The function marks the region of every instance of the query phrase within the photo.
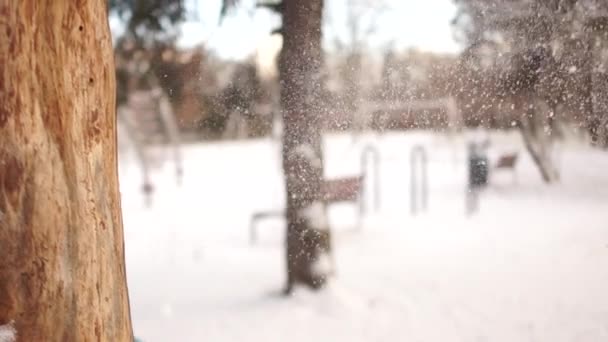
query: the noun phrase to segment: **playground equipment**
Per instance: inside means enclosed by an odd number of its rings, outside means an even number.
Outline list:
[[[321,188],[321,198],[326,204],[330,204],[344,202],[359,202],[358,222],[357,226],[360,227],[363,214],[367,212],[363,195],[367,193],[364,189],[365,180],[368,179],[367,173],[370,161],[373,162],[373,188],[373,209],[378,211],[379,207],[380,192],[379,187],[379,164],[380,158],[379,151],[375,147],[368,145],[362,150],[361,157],[361,176],[340,178],[322,181]],[[286,213],[284,209],[279,211],[268,211],[256,213],[251,217],[249,229],[250,237],[250,243],[253,244],[257,241],[257,222],[270,217],[284,217]]]
[[[143,181],[142,190],[144,194],[144,201],[146,206],[151,206],[151,195],[153,188],[150,178],[150,170],[149,159],[145,149],[145,147],[141,140],[137,137],[135,128],[130,119],[130,113],[129,109],[122,106],[117,108],[117,120],[124,128],[128,138],[135,152],[136,156],[141,168]]]
[[[377,148],[372,145],[367,145],[362,149],[361,156],[361,170],[362,174],[367,175],[368,168],[370,164],[370,158],[372,158],[371,160],[373,168],[373,207],[375,211],[378,211],[380,206],[380,185],[379,174],[380,154]],[[364,192],[362,195],[362,199],[360,202],[360,212],[363,214],[367,212],[366,203],[364,199],[365,198],[365,187],[361,190]]]
[[[143,184],[142,189],[146,206],[150,206],[154,188],[150,178],[150,159],[147,149],[153,142],[153,138],[160,136],[169,142],[172,148],[174,161],[176,169],[176,184],[181,185],[183,174],[183,169],[180,148],[180,136],[179,129],[171,109],[171,105],[161,89],[155,89],[150,91],[137,91],[130,94],[127,104],[117,108],[119,122],[123,125],[136,154],[142,170]]]
[[[428,193],[427,170],[427,153],[423,146],[419,145],[412,148],[410,156],[410,196],[411,214],[415,215],[422,210],[426,211],[428,206]]]

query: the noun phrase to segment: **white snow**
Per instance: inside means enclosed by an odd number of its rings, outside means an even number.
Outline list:
[[[312,266],[312,270],[313,274],[320,275],[325,275],[332,274],[333,270],[332,259],[326,251],[320,251],[320,254],[317,260],[316,259]]]
[[[298,212],[299,217],[309,222],[310,226],[314,229],[321,230],[326,230],[329,228],[329,224],[326,220],[325,209],[324,210],[325,205],[319,201],[314,201],[311,205],[303,209]]]
[[[13,323],[9,323],[11,324],[0,325],[0,342],[15,342],[17,337],[17,333],[13,325]]]
[[[300,155],[304,158],[307,159],[311,166],[315,167],[316,168],[320,168],[322,165],[321,161],[319,157],[314,150],[309,144],[301,144],[294,149],[294,154],[296,154]]]
[[[482,193],[479,214],[465,217],[466,139],[416,132],[354,138],[348,135],[327,136],[324,145],[326,177],[358,175],[360,171],[360,148],[371,142],[380,148],[381,209],[365,219],[361,230],[356,230],[356,205],[347,203],[330,206],[336,276],[330,286],[319,294],[301,288],[289,299],[278,295],[284,283],[283,219],[259,222],[259,244],[250,247],[248,235],[249,216],[256,211],[284,208],[284,199],[280,157],[276,143],[269,140],[188,146],[184,149],[184,186],[176,189],[171,162],[151,174],[156,188],[152,210],[145,209],[139,189],[141,184],[137,168],[123,163],[121,173],[128,279],[135,335],[145,341],[249,341],[253,342],[344,341],[506,341],[608,341],[608,154],[571,141],[560,149],[561,184],[544,186],[516,134],[491,134],[490,158],[493,163],[499,150],[519,150],[522,157],[517,167],[517,178],[504,171],[492,175],[491,186]],[[429,210],[412,218],[409,214],[409,170],[410,148],[421,143],[429,150]]]

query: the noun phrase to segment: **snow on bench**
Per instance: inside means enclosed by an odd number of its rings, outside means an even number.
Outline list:
[[[338,178],[336,179],[326,180],[321,183],[321,199],[327,204],[343,202],[358,202],[360,198],[362,186],[364,180],[364,176],[357,176],[355,177]],[[256,227],[255,223],[259,220],[271,217],[285,217],[285,210],[280,211],[268,211],[256,213],[253,215],[250,221],[250,242],[253,244],[257,240]]]

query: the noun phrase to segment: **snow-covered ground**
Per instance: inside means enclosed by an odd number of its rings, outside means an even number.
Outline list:
[[[256,211],[282,208],[284,194],[280,168],[279,146],[269,140],[189,146],[184,148],[185,170],[183,185],[177,188],[170,162],[152,174],[157,189],[152,209],[145,209],[141,198],[139,169],[127,159],[120,162],[129,289],[135,334],[144,341],[288,341],[472,341],[608,341],[608,154],[572,142],[559,148],[562,184],[546,187],[521,147],[519,135],[492,134],[491,156],[510,150],[522,152],[515,182],[509,171],[493,175],[490,187],[483,192],[479,213],[471,217],[465,216],[465,138],[421,133],[396,133],[379,136],[369,135],[356,140],[345,134],[325,138],[326,173],[329,178],[360,173],[360,149],[370,143],[380,148],[381,209],[365,218],[362,229],[356,230],[356,206],[349,204],[334,205],[329,214],[333,224],[337,275],[330,287],[317,294],[301,288],[289,299],[277,295],[284,283],[283,224],[280,219],[259,222],[259,243],[249,246],[249,218]],[[429,159],[429,211],[414,217],[410,216],[409,169],[410,150],[416,143],[426,146]]]

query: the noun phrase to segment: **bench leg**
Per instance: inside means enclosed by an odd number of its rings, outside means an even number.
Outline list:
[[[257,227],[256,223],[260,220],[270,217],[275,216],[279,217],[284,216],[285,216],[285,212],[283,211],[279,211],[281,212],[266,212],[258,213],[253,215],[250,220],[249,231],[249,235],[250,245],[254,245],[257,241]]]
[[[250,220],[249,235],[249,241],[251,246],[252,246],[256,243],[257,239],[256,232],[255,227],[256,229],[256,225],[257,217],[256,219],[255,217]]]

